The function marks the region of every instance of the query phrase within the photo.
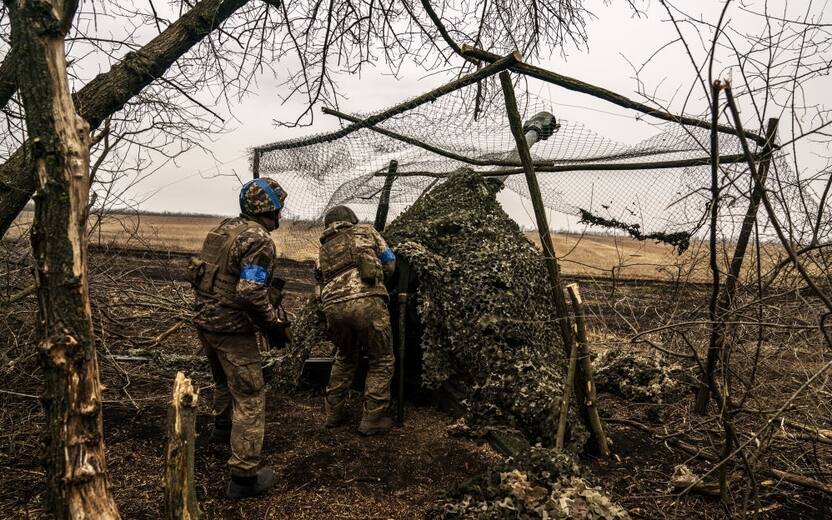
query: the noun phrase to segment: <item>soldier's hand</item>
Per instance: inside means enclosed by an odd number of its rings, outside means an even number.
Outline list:
[[[291,343],[290,322],[280,322],[266,328],[264,332],[269,342],[270,348],[275,349],[281,349],[288,346]]]

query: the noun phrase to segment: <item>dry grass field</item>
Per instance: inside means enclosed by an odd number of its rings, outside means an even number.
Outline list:
[[[553,233],[554,243],[564,274],[610,278],[679,280],[686,281],[709,281],[707,243],[693,241],[689,250],[680,256],[670,246],[649,241],[641,242],[626,236],[602,234]],[[198,251],[207,232],[224,217],[203,215],[110,214],[99,221],[94,215],[90,220],[90,244],[105,247],[120,247],[169,251]],[[317,259],[320,227],[301,222],[288,221],[272,234],[280,255],[288,259],[301,261]],[[22,213],[10,232],[11,238],[26,232],[32,217],[32,211]],[[529,239],[539,246],[539,238],[535,231],[526,232]],[[725,262],[727,255],[720,255]]]

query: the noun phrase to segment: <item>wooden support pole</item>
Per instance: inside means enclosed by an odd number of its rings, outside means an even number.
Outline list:
[[[552,294],[564,343],[565,354],[568,356],[571,349],[572,336],[568,318],[568,312],[560,278],[554,246],[549,228],[541,193],[530,152],[523,131],[521,117],[518,110],[513,87],[509,73],[504,71],[500,73],[500,78],[506,103],[506,108],[512,133],[516,141],[517,151],[524,166],[524,170],[541,242],[546,266],[552,283]]]
[[[194,456],[196,417],[198,393],[193,387],[190,379],[185,377],[182,372],[178,372],[175,379],[168,414],[168,426],[164,483],[164,507],[166,520],[197,520],[200,514],[194,484]]]
[[[762,192],[758,186],[754,185],[752,180],[752,191],[747,209],[736,242],[735,248],[718,307],[718,311],[723,315],[730,310],[738,287],[738,283],[749,241],[756,222],[762,196]],[[769,169],[777,132],[778,118],[772,118],[768,120],[766,135],[766,140],[761,153],[760,169],[761,183],[765,183]],[[709,387],[705,384],[699,387],[696,402],[696,412],[703,415],[706,411],[710,395]],[[723,319],[718,324],[714,324],[716,335],[716,355],[723,350],[727,330]]]
[[[720,316],[717,310],[719,300],[720,284],[720,272],[718,262],[717,241],[717,226],[719,206],[719,200],[721,191],[718,174],[719,141],[716,129],[712,127],[710,135],[711,157],[711,198],[709,210],[709,265],[712,279],[708,310],[708,318],[711,323],[705,369],[695,405],[695,412],[701,415],[706,413],[709,394],[717,392],[716,373],[716,367],[718,359],[717,342],[716,334],[719,329],[717,322]],[[722,89],[722,83],[717,79],[711,86],[711,114],[714,126],[720,118],[719,100]]]
[[[397,412],[396,418],[398,426],[402,426],[404,421],[404,394],[406,345],[406,324],[408,295],[408,288],[410,284],[410,266],[408,261],[404,256],[397,259],[398,280],[397,289],[398,294],[397,299],[398,309],[398,372],[397,387],[398,391]]]
[[[393,183],[395,179],[398,165],[397,161],[394,159],[390,161],[386,175],[385,182],[380,195],[380,199],[375,219],[374,226],[375,229],[380,232],[384,230],[389,209],[389,201]]]
[[[563,393],[561,403],[559,419],[555,442],[555,448],[558,450],[563,450],[565,439],[565,435],[568,418],[568,411],[575,378],[578,354],[578,343],[573,340],[571,348],[566,380],[564,384]]]
[[[545,208],[528,145],[526,141],[513,87],[509,73],[504,71],[499,74],[506,104],[506,109],[512,133],[516,142],[517,152],[523,165],[527,183],[543,250],[544,261],[552,284],[552,297],[555,307],[563,344],[565,356],[570,356],[574,339],[572,333],[566,301],[564,294],[554,246],[546,217]],[[577,402],[582,403],[586,402],[586,383],[581,372],[576,370],[576,381],[574,389]],[[585,407],[581,407],[581,415],[587,428],[591,429],[590,420]]]
[[[529,65],[521,61],[511,65],[508,69],[520,74],[538,79],[570,90],[587,94],[625,108],[635,110],[656,118],[688,126],[710,129],[714,123],[690,117],[672,114],[640,103],[600,87],[538,67]],[[501,57],[490,52],[472,47],[468,45],[462,45],[463,55],[469,57],[486,62],[493,63]],[[727,125],[715,125],[718,132],[736,135],[743,135],[761,144],[765,141],[765,137],[749,132],[745,132]]]
[[[406,101],[358,122],[348,125],[341,129],[330,133],[293,141],[280,142],[258,147],[257,151],[264,152],[281,149],[288,149],[311,145],[335,140],[350,134],[360,129],[372,127],[392,117],[437,99],[443,96],[480,81],[508,68],[522,59],[522,56],[517,50],[483,68],[448,83],[415,98]]]
[[[609,163],[555,164],[538,162],[534,164],[536,173],[551,173],[585,171],[622,171],[683,168],[689,167],[710,165],[712,161],[710,156],[704,157],[678,160],[634,163]],[[513,168],[479,172],[484,177],[499,177],[526,173],[524,168]],[[407,171],[399,173],[399,177],[421,176],[442,178],[450,176],[452,172]],[[719,157],[718,162],[722,164],[745,163],[746,159],[745,154],[732,154]],[[384,172],[378,172],[375,176],[386,176]]]
[[[397,412],[397,425],[402,427],[404,420],[404,396],[406,341],[406,335],[405,337],[408,293],[404,292],[398,294],[398,364],[398,374],[397,387],[398,391]]]
[[[260,157],[261,153],[258,149],[254,149],[252,159],[252,174],[254,179],[260,178]]]
[[[609,443],[605,434],[602,421],[597,406],[597,394],[592,373],[592,368],[586,329],[584,307],[578,284],[574,283],[566,286],[574,309],[576,327],[578,351],[578,366],[577,371],[582,374],[585,385],[586,398],[583,404],[589,417],[592,435],[597,443],[599,454],[604,457],[610,457]]]

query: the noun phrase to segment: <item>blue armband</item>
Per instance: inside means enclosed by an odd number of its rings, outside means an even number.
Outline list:
[[[394,252],[388,246],[378,257],[382,265],[386,265],[396,260]]]
[[[264,285],[267,283],[269,276],[268,271],[262,266],[254,264],[250,264],[242,267],[240,271],[240,281],[249,281],[259,285]]]

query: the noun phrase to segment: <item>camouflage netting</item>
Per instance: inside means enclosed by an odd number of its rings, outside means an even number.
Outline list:
[[[423,385],[436,388],[449,378],[464,385],[467,391],[464,404],[474,424],[506,424],[520,429],[529,440],[547,442],[551,439],[565,362],[550,290],[551,285],[540,253],[523,235],[514,221],[509,218],[494,197],[500,186],[470,171],[460,171],[429,192],[393,222],[383,234],[399,256],[405,256],[418,277],[418,309],[423,328]]]
[[[529,450],[516,459],[490,469],[487,473],[453,489],[449,494],[434,505],[427,517],[436,520],[467,519],[491,520],[518,519],[624,520],[630,518],[626,510],[611,501],[599,487],[594,487],[589,477],[583,474],[580,467],[570,456],[547,449],[536,447]]]
[[[634,402],[646,402],[659,404],[673,402],[690,390],[695,381],[694,373],[680,364],[645,356],[636,352],[612,349],[602,352],[593,362],[595,380],[598,390],[616,395]]]
[[[391,159],[398,162],[397,175],[390,196],[391,218],[408,208],[426,190],[445,181],[449,173],[463,167],[486,173],[501,169],[488,162],[511,160],[516,144],[509,128],[503,96],[490,95],[475,114],[476,86],[470,86],[382,121],[378,128],[420,141],[438,149],[463,156],[479,164],[469,164],[365,128],[334,139],[331,134],[321,134],[255,147],[260,175],[276,178],[290,194],[284,217],[319,223],[327,209],[340,204],[349,205],[362,220],[373,221]],[[710,166],[706,165],[653,168],[650,164],[705,159],[709,156],[709,130],[650,120],[630,123],[636,132],[643,132],[648,124],[653,135],[635,143],[622,143],[608,138],[578,121],[561,118],[554,101],[518,90],[519,111],[524,121],[541,111],[552,111],[561,127],[552,137],[531,146],[533,159],[565,171],[546,172],[541,166],[538,176],[543,202],[547,208],[571,218],[553,217],[554,226],[577,225],[581,218],[594,231],[638,232],[636,236],[667,242],[681,250],[703,224],[710,201]],[[742,217],[750,181],[744,162],[721,165],[723,211],[720,215],[719,230],[731,237]],[[512,175],[506,180],[503,201],[508,202],[507,211],[516,219],[532,215],[528,189],[523,175]],[[794,177],[783,157],[777,157],[774,170],[784,193],[773,202],[780,207],[799,196]],[[743,153],[737,136],[719,133],[720,155],[737,155]],[[759,147],[751,142],[752,151],[759,152]]]
[[[495,199],[500,184],[485,179],[470,171],[461,171],[429,192],[393,222],[383,234],[399,256],[406,257],[418,278],[418,311],[422,325],[423,385],[435,389],[450,380],[465,390],[466,421],[473,427],[500,425],[518,429],[532,442],[550,442],[554,428],[565,363],[554,307],[551,301],[550,282],[540,253],[525,237]],[[315,302],[309,302],[295,325],[295,346],[276,364],[282,365],[283,381],[295,382],[304,358],[323,341],[322,323],[315,313]]]
[[[292,340],[288,348],[276,352],[267,359],[266,363],[274,377],[270,384],[282,387],[283,390],[290,391],[299,385],[304,361],[310,357],[324,357],[332,354],[332,344],[327,337],[326,322],[319,301],[315,299],[309,299],[295,317],[290,330]]]

